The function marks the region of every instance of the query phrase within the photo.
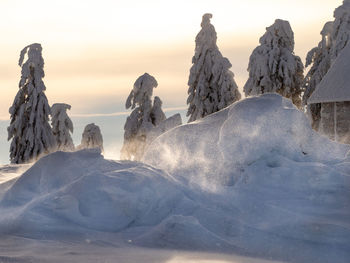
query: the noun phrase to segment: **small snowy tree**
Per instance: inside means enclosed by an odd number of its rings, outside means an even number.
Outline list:
[[[158,126],[162,121],[166,119],[166,117],[162,109],[162,102],[158,96],[155,96],[154,99],[152,108],[150,114],[151,121],[154,126]]]
[[[333,27],[333,22],[327,22],[324,26],[322,32],[321,30],[322,39],[319,43],[318,46],[309,51],[306,58],[306,62],[305,67],[312,65],[310,69],[305,77],[303,84],[304,93],[303,96],[303,106],[306,106],[309,98],[328,71],[331,65],[331,60],[330,51],[332,44],[332,40],[331,36]],[[307,106],[307,113],[311,116],[312,124],[313,128],[317,130],[319,125],[320,119],[321,104],[312,104]]]
[[[124,128],[124,143],[121,152],[121,159],[130,160],[139,160],[142,158],[146,144],[147,133],[161,122],[166,119],[165,115],[161,108],[162,103],[159,97],[155,97],[153,104],[151,99],[153,92],[153,88],[157,88],[158,84],[155,78],[147,73],[146,73],[137,79],[131,92],[126,102],[126,109],[134,109],[127,119]]]
[[[81,144],[78,147],[78,149],[82,149],[99,148],[103,153],[103,140],[100,128],[96,125],[93,123],[92,123],[85,126],[82,136]]]
[[[70,105],[62,103],[54,103],[51,108],[51,113],[52,117],[51,119],[52,131],[54,136],[56,140],[57,148],[58,150],[67,151],[74,151],[74,145],[70,133],[73,133],[73,124],[66,111],[71,109]]]
[[[248,68],[249,73],[249,77],[244,87],[245,96],[253,95],[257,95],[265,93],[271,93],[276,92],[283,96],[291,99],[296,106],[301,107],[301,94],[302,90],[301,86],[303,81],[303,65],[300,58],[294,55],[294,34],[288,21],[277,19],[274,24],[266,29],[266,33],[259,39],[260,46],[256,47],[250,57]]]
[[[55,140],[53,136],[49,122],[50,107],[44,92],[46,88],[42,79],[44,76],[44,61],[42,55],[42,49],[41,45],[36,43],[28,46],[22,50],[20,55],[19,64],[22,68],[21,77],[19,84],[19,90],[9,111],[11,117],[10,126],[7,128],[8,132],[8,140],[12,140],[10,147],[10,157],[11,163],[24,163],[38,159],[41,155],[49,153],[55,149]],[[27,60],[24,62],[25,55],[27,55]]]
[[[196,37],[196,43],[195,54],[192,59],[193,64],[190,70],[188,95],[187,103],[189,106],[187,116],[190,116],[189,121],[190,122],[197,120],[222,109],[236,101],[238,101],[241,97],[234,79],[234,74],[229,70],[232,66],[228,59],[222,56],[216,44],[217,36],[214,26],[209,22],[213,15],[209,14],[204,14],[202,20],[201,26],[202,28]]]

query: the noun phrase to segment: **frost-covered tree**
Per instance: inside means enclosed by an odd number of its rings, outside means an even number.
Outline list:
[[[303,96],[303,105],[306,106],[309,98],[328,71],[331,65],[331,60],[330,51],[332,44],[332,40],[331,36],[333,27],[333,22],[327,22],[324,26],[321,32],[322,39],[319,43],[318,46],[309,51],[306,58],[306,62],[305,67],[312,65],[310,69],[306,75],[303,84],[304,93]],[[307,106],[307,111],[311,118],[313,128],[317,130],[319,125],[320,119],[321,104],[312,104]]]
[[[334,61],[339,54],[347,44],[350,38],[350,0],[344,0],[342,5],[335,9],[334,13],[334,17],[335,19],[333,23],[332,29],[331,40],[332,44],[331,45],[331,58],[332,62]]]
[[[70,105],[62,103],[54,103],[51,108],[51,117],[52,115],[51,121],[52,131],[54,136],[56,140],[57,148],[58,150],[67,151],[74,151],[74,146],[73,141],[70,133],[73,133],[73,124],[66,111],[71,109]]]
[[[93,123],[86,125],[83,132],[82,137],[81,143],[78,147],[78,149],[82,149],[99,148],[103,153],[103,140],[100,128],[96,125]]]
[[[40,44],[35,43],[28,46],[22,50],[20,55],[19,64],[22,68],[21,77],[19,84],[19,90],[9,111],[11,117],[10,126],[7,128],[8,132],[8,140],[12,140],[10,147],[10,157],[11,163],[24,163],[38,159],[41,155],[49,153],[55,149],[55,140],[50,127],[49,123],[50,107],[46,96],[44,92],[46,88],[42,79],[44,78],[44,61],[42,55],[42,48]],[[25,55],[27,55],[27,59],[24,63]]]
[[[189,121],[190,122],[197,120],[222,109],[240,99],[241,95],[234,80],[234,74],[229,70],[232,66],[228,59],[223,57],[216,44],[217,36],[214,26],[209,22],[213,15],[209,14],[204,14],[202,19],[201,26],[202,28],[196,37],[195,44],[196,42],[195,53],[192,59],[193,64],[190,70],[188,85],[189,86],[187,103],[189,106],[187,116],[190,116]]]
[[[152,101],[153,88],[157,88],[158,84],[155,78],[147,73],[146,73],[137,79],[131,92],[126,102],[126,109],[134,109],[127,119],[124,128],[124,143],[121,152],[121,159],[130,160],[139,160],[142,158],[146,144],[147,133],[161,122],[166,119],[165,115],[161,107],[162,103],[159,97],[155,97],[153,104]]]
[[[311,66],[309,71],[304,80],[304,87],[303,104],[307,106],[307,111],[311,118],[313,128],[318,130],[321,117],[321,104],[315,104],[307,105],[307,101],[323,78],[326,75],[332,64],[340,53],[348,43],[350,38],[350,0],[344,0],[342,5],[335,9],[334,14],[334,21],[326,23],[321,32],[322,38],[317,47],[314,48],[308,52],[306,59],[306,66]]]
[[[162,103],[161,99],[157,96],[155,96],[154,99],[152,108],[150,114],[151,121],[154,126],[158,126],[162,121],[166,119],[166,117],[162,109]]]
[[[259,40],[260,45],[256,47],[250,57],[248,67],[249,77],[244,87],[245,96],[253,95],[257,95],[265,93],[278,93],[283,96],[291,99],[296,106],[301,107],[301,96],[302,90],[301,86],[303,81],[303,70],[304,68],[300,58],[294,55],[294,34],[288,21],[277,19],[274,24],[267,28],[266,27],[266,32]]]

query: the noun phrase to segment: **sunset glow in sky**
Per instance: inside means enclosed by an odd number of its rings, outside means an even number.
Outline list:
[[[164,108],[185,106],[187,97],[187,83],[191,61],[194,51],[194,39],[200,28],[201,16],[208,11],[213,14],[212,22],[218,34],[218,45],[223,55],[229,58],[237,82],[241,90],[247,78],[247,67],[250,54],[257,45],[260,37],[277,17],[289,21],[295,34],[295,53],[305,61],[306,52],[318,44],[320,37],[319,33],[326,21],[333,20],[333,10],[343,2],[339,0],[239,0],[196,1],[186,0],[169,1],[163,0],[137,1],[101,0],[97,1],[79,0],[62,0],[58,1],[38,0],[29,1],[11,0],[0,0],[0,29],[1,33],[0,84],[3,93],[0,99],[0,119],[9,119],[8,109],[18,89],[17,85],[20,77],[20,68],[17,64],[21,49],[27,45],[35,42],[42,43],[46,77],[44,81],[47,87],[46,93],[50,104],[57,102],[64,102],[72,105],[72,114],[99,114],[124,111],[124,103],[137,77],[147,71],[157,79],[159,86],[153,93],[161,97]]]

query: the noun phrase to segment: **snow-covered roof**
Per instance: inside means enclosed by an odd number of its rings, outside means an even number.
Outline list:
[[[350,44],[348,44],[341,52],[336,59],[326,75],[324,77],[308,100],[308,104],[334,102],[350,101]]]

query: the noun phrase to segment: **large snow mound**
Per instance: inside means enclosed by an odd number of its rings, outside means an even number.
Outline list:
[[[0,235],[13,235],[44,239],[82,236],[96,245],[118,240],[124,244],[160,248],[211,251],[244,254],[288,262],[325,262],[348,263],[350,256],[350,159],[347,154],[349,146],[334,143],[312,131],[306,117],[292,105],[290,101],[277,95],[270,94],[244,100],[199,121],[175,128],[165,133],[150,144],[143,163],[105,160],[98,150],[86,150],[70,153],[56,152],[41,159],[15,181],[0,184]]]
[[[193,181],[198,182],[204,182],[208,180],[229,180],[229,182],[234,183],[230,177],[239,175],[245,168],[260,160],[273,163],[269,166],[278,166],[278,159],[283,157],[295,162],[310,162],[333,163],[343,159],[350,147],[334,143],[312,130],[305,115],[294,106],[290,100],[276,94],[266,94],[261,96],[248,98],[207,117],[187,125],[180,126],[160,136],[149,146],[144,158],[144,162],[190,179],[194,176]]]

